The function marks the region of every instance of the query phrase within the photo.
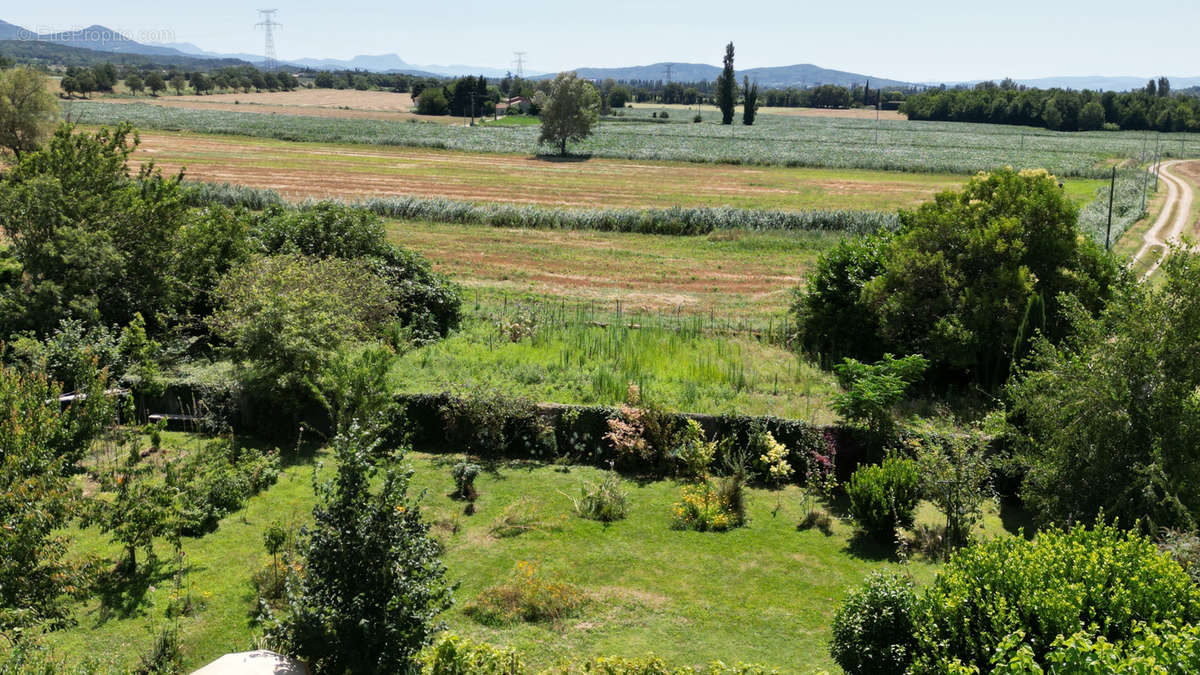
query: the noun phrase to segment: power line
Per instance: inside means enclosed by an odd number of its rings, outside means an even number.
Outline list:
[[[517,70],[517,76],[520,80],[524,75],[525,58],[528,52],[520,51],[515,51],[514,54],[515,58],[514,62]]]
[[[265,44],[264,48],[265,64],[266,71],[272,71],[276,70],[278,66],[274,41],[273,29],[282,27],[282,24],[278,23],[273,20],[277,9],[260,9],[259,11],[261,21],[255,25],[264,29],[265,33]]]
[[[672,76],[673,64],[669,63],[665,65],[666,75],[667,84],[670,84],[672,80]]]

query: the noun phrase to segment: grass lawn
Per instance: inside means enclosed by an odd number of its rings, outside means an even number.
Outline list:
[[[466,300],[489,309],[529,297],[614,308],[619,300],[626,311],[676,312],[730,319],[755,319],[762,323],[782,315],[791,303],[792,291],[811,269],[819,255],[836,244],[843,234],[814,232],[780,233],[719,232],[708,236],[684,236],[552,230],[535,230],[397,221],[387,223],[390,240],[419,251],[466,289]]]
[[[803,509],[800,490],[792,486],[781,491],[749,490],[749,526],[719,535],[671,530],[670,511],[680,492],[676,482],[626,482],[633,508],[627,519],[608,526],[574,517],[568,495],[577,494],[582,481],[599,479],[600,471],[576,466],[566,473],[549,466],[522,463],[493,466],[477,480],[478,512],[464,516],[462,503],[450,500],[450,466],[456,458],[413,453],[407,458],[415,471],[414,486],[436,537],[443,541],[450,578],[461,582],[454,607],[443,616],[454,632],[518,648],[534,667],[599,655],[641,655],[652,652],[677,665],[715,660],[763,662],[793,673],[833,667],[826,653],[830,619],[845,591],[873,570],[898,566],[886,550],[854,540],[850,525],[836,519],[830,534],[795,529]],[[320,450],[292,461],[275,485],[220,522],[219,530],[202,538],[184,540],[186,574],[181,586],[207,604],[197,615],[179,619],[186,670],[194,669],[224,653],[249,649],[257,631],[249,619],[255,603],[250,577],[269,563],[261,541],[264,528],[278,521],[296,526],[307,521],[313,504],[312,478],[330,475],[327,452]],[[164,614],[173,591],[177,566],[167,545],[159,544],[160,561],[137,578],[76,608],[77,627],[47,636],[47,644],[71,659],[93,658],[112,668],[133,666],[168,620]],[[536,564],[544,574],[577,584],[591,599],[581,615],[553,624],[525,624],[496,628],[482,625],[463,613],[463,606],[486,588],[507,580],[519,560]],[[541,526],[518,537],[498,538],[489,533],[501,512],[524,498]],[[118,558],[120,551],[94,529],[69,531],[75,553]],[[198,441],[183,434],[167,434],[167,459]],[[907,567],[918,582],[929,581],[935,566],[919,559]],[[994,509],[990,509],[982,530],[985,537],[1005,531]],[[937,516],[925,507],[918,518],[928,523]]]

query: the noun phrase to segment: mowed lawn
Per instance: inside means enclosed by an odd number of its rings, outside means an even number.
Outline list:
[[[477,513],[465,516],[462,503],[451,500],[450,468],[457,457],[413,453],[407,459],[415,471],[413,490],[443,547],[449,579],[459,582],[455,606],[443,615],[453,632],[518,648],[529,663],[540,667],[600,655],[659,655],[673,664],[697,664],[712,660],[762,662],[796,674],[834,667],[826,653],[830,620],[845,592],[872,571],[899,566],[888,551],[853,538],[851,525],[837,519],[830,533],[796,530],[804,508],[801,491],[793,486],[780,491],[749,490],[749,525],[724,534],[677,531],[670,528],[670,512],[681,487],[673,481],[625,482],[633,507],[627,519],[608,526],[575,517],[568,495],[577,495],[583,481],[601,478],[597,469],[518,463],[494,465],[477,479]],[[313,478],[332,475],[332,458],[324,449],[293,460],[275,485],[223,520],[217,531],[200,539],[184,538],[186,574],[179,583],[206,606],[195,615],[179,619],[186,672],[225,653],[250,649],[257,630],[251,619],[256,601],[250,578],[270,562],[262,543],[263,530],[276,521],[296,528],[311,518]],[[159,543],[159,564],[103,601],[96,599],[76,607],[77,626],[48,636],[46,644],[72,659],[92,658],[113,669],[135,665],[164,626],[177,568],[170,546]],[[590,599],[581,615],[556,623],[487,627],[464,614],[464,605],[490,586],[507,581],[520,561],[534,563],[544,575],[577,584]],[[121,553],[104,535],[92,529],[71,531],[74,554],[101,555],[115,560]],[[521,499],[535,526],[515,538],[490,534],[501,515]],[[919,583],[930,580],[935,564],[918,558],[906,568]],[[184,451],[193,440],[181,434],[168,434],[169,453]],[[982,532],[995,535],[1005,530],[991,507]],[[937,514],[923,508],[919,521],[934,522]]]
[[[618,301],[625,313],[640,311],[716,316],[719,320],[752,319],[765,324],[772,316],[778,321],[791,305],[793,291],[811,270],[820,254],[834,246],[845,235],[821,232],[767,233],[729,231],[703,236],[685,236],[557,230],[536,230],[400,221],[388,221],[389,239],[423,253],[439,269],[464,287],[469,308],[502,306],[525,298],[552,299],[570,304],[591,305],[597,310],[616,309]]]
[[[142,145],[132,158],[137,162],[152,161],[170,173],[185,168],[188,179],[211,182],[227,182],[279,191],[289,198],[361,198],[414,195],[476,201],[533,204],[561,207],[623,207],[730,206],[741,208],[891,210],[918,205],[940,190],[961,186],[965,177],[951,174],[913,173],[843,169],[822,169],[631,160],[540,157],[494,153],[477,153],[421,148],[295,142],[267,139],[156,131],[141,133]]]

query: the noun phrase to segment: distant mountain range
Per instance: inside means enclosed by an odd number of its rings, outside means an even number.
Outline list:
[[[821,84],[831,84],[850,87],[870,82],[872,87],[909,87],[914,85],[905,82],[855,73],[826,69],[809,63],[787,66],[744,69],[736,72],[737,79],[747,76],[764,88],[813,86]],[[575,71],[582,77],[594,79],[666,81],[669,67],[671,80],[681,82],[713,81],[722,71],[720,67],[704,64],[663,62],[649,65],[619,68],[580,68]]]
[[[93,60],[88,52],[115,55],[114,62],[131,64],[153,62],[168,66],[192,67],[249,64],[263,66],[264,57],[256,54],[211,52],[191,43],[142,44],[103,26],[95,25],[76,31],[37,35],[19,26],[0,20],[0,53],[16,58],[45,63],[81,65]],[[437,77],[476,75],[497,78],[509,73],[507,69],[454,64],[445,66],[410,64],[396,54],[360,55],[348,60],[312,58],[297,59],[283,63],[284,67],[339,70],[343,69]],[[899,88],[915,86],[911,83],[862,74],[822,68],[811,64],[746,69],[737,71],[737,79],[747,76],[764,88],[803,87],[827,84],[854,86],[869,82],[875,88]],[[706,64],[663,62],[649,65],[614,68],[581,67],[575,70],[582,78],[598,79],[692,82],[714,80],[721,71],[717,66]],[[1069,76],[1016,80],[1021,84],[1033,87],[1124,91],[1145,86],[1150,77]],[[1170,77],[1173,87],[1177,90],[1200,85],[1200,77]],[[535,79],[553,77],[553,72],[526,75]],[[972,82],[946,83],[951,86],[976,84]],[[920,86],[936,86],[941,83],[926,83]]]

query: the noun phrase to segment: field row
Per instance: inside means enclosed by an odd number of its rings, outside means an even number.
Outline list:
[[[1156,139],[1142,132],[1062,133],[1010,126],[820,118],[763,115],[753,127],[723,126],[709,119],[703,122],[651,120],[645,110],[602,122],[590,139],[576,145],[573,151],[598,157],[735,164],[801,166],[963,174],[1010,165],[1020,168],[1045,168],[1060,176],[1102,177],[1110,160],[1144,159],[1153,151]],[[143,104],[118,104],[84,100],[63,106],[72,118],[90,124],[111,124],[126,120],[143,129],[179,130],[303,141],[427,147],[472,151],[526,154],[538,152],[537,126],[484,125],[469,127],[359,119],[343,119],[172,108]],[[1200,143],[1182,134],[1162,134],[1163,150],[1170,156],[1200,155]]]

